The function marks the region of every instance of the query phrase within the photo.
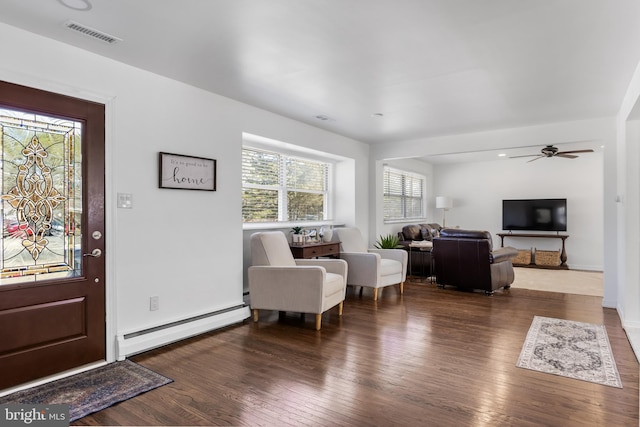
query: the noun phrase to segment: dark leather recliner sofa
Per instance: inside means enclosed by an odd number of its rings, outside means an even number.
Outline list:
[[[440,232],[439,237],[433,239],[432,257],[434,255],[436,280],[439,287],[447,285],[455,286],[463,290],[484,290],[487,295],[492,295],[496,289],[510,287],[514,280],[514,272],[512,260],[517,254],[517,250],[510,247],[499,248],[494,250],[491,235],[488,231],[449,229],[444,228]]]

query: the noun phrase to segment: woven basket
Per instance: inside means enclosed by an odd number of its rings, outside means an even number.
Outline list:
[[[535,255],[535,265],[554,266],[560,266],[560,251],[551,251],[537,250],[536,248]]]
[[[518,250],[518,255],[511,261],[515,265],[528,265],[531,263],[532,255],[531,250]]]

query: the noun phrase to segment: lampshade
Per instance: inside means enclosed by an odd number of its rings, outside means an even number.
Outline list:
[[[441,209],[448,209],[452,208],[453,204],[453,200],[449,197],[443,196],[437,196],[436,199],[436,208]]]

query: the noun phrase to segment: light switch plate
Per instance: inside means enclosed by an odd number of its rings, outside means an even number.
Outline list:
[[[128,193],[118,193],[117,196],[117,207],[120,208],[130,209],[133,207],[132,198],[132,194]]]

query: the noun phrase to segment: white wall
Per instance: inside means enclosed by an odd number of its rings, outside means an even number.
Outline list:
[[[578,159],[549,158],[527,163],[528,159],[504,159],[492,161],[438,165],[434,166],[435,182],[435,192],[453,198],[453,208],[447,212],[446,221],[448,227],[487,230],[492,233],[495,245],[499,247],[500,239],[495,233],[502,233],[502,199],[554,198],[566,198],[568,215],[566,249],[568,257],[567,263],[572,269],[603,270],[603,264],[603,157],[601,152],[582,154]],[[505,238],[505,245],[523,249],[559,250],[562,245],[560,239]]]
[[[320,149],[352,158],[355,166],[352,181],[346,190],[350,206],[339,211],[351,212],[349,220],[368,228],[368,146],[268,112],[8,26],[0,23],[0,40],[16,40],[10,59],[0,64],[0,79],[11,82],[107,103],[107,179],[106,246],[109,337],[107,341],[111,360],[116,350],[110,347],[117,335],[243,304],[243,234],[241,218],[241,177],[240,170],[242,133],[246,132]],[[206,192],[157,189],[158,151],[192,155],[217,159],[217,192]],[[132,193],[133,209],[115,209],[116,193]],[[158,296],[160,309],[153,312],[149,311],[149,296]]]
[[[638,259],[640,255],[640,174],[637,169],[640,162],[640,64],[639,64],[629,85],[616,120],[617,138],[617,167],[616,171],[617,185],[617,236],[619,257],[617,266],[619,299],[617,309],[637,356],[640,355],[640,269],[638,265]]]

